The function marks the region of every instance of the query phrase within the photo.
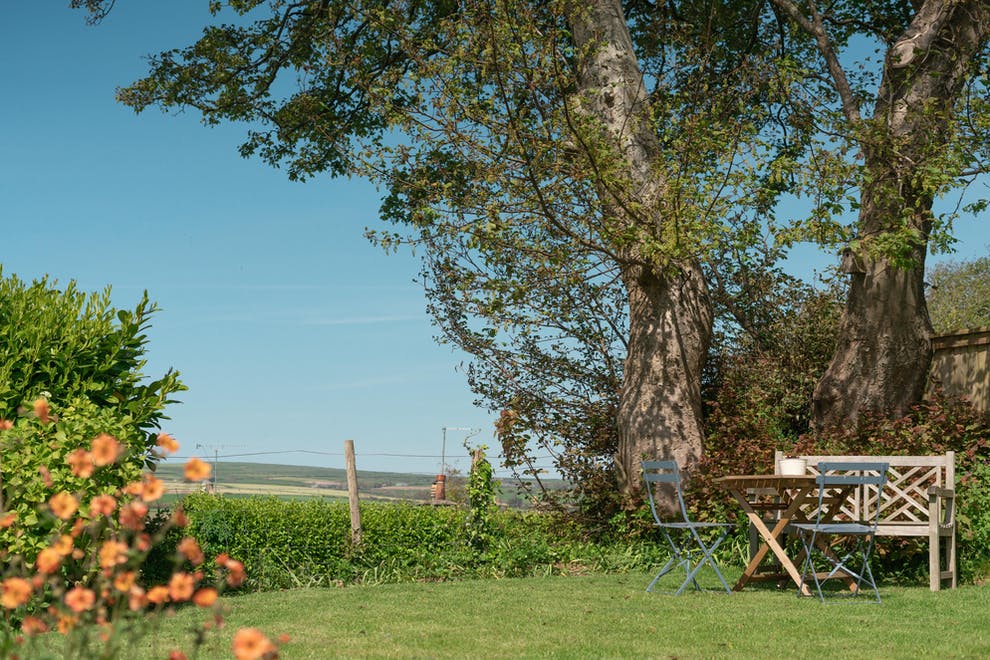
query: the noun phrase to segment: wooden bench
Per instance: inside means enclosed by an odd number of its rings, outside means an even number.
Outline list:
[[[954,502],[955,498],[954,452],[949,451],[942,455],[920,456],[835,456],[813,455],[799,456],[807,460],[809,473],[817,474],[817,464],[822,461],[874,461],[888,464],[887,482],[879,499],[875,492],[856,491],[843,510],[850,518],[859,520],[871,517],[879,504],[880,512],[877,536],[900,537],[929,537],[929,568],[930,590],[939,591],[943,580],[951,580],[951,588],[955,588],[957,582]],[[775,472],[784,454],[778,450],[775,457]]]

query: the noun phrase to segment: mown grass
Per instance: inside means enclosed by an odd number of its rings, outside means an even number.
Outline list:
[[[643,591],[651,576],[639,573],[623,575],[537,578],[439,583],[413,583],[260,593],[226,598],[227,624],[200,649],[200,658],[229,657],[232,632],[242,626],[258,627],[271,636],[287,633],[292,640],[282,648],[282,658],[373,657],[673,657],[682,658],[843,657],[914,658],[925,655],[942,658],[990,657],[990,627],[985,624],[990,605],[990,588],[970,586],[934,593],[923,587],[882,587],[883,604],[849,600],[823,605],[814,599],[798,598],[794,590],[754,589],[733,594],[688,592],[680,597]],[[188,646],[188,630],[205,617],[203,612],[188,608],[167,619],[135,657],[166,657],[171,648]],[[676,582],[661,583],[661,588],[676,588]]]

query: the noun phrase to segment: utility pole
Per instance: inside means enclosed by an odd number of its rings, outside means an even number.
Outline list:
[[[446,444],[446,434],[448,430],[453,431],[474,431],[475,429],[468,427],[451,427],[443,426],[442,431],[441,467],[440,472],[446,476],[445,450]],[[466,437],[470,437],[475,434],[471,434]],[[479,431],[475,431],[476,434]]]
[[[469,427],[454,427],[442,426],[442,433],[441,462],[440,471],[431,487],[431,494],[434,501],[444,501],[446,498],[446,490],[447,468],[445,456],[446,452],[446,439],[447,431],[465,431],[469,432],[464,441],[480,432],[480,429],[476,429]]]
[[[243,448],[243,445],[205,445],[197,443],[196,446],[197,449],[203,449],[208,451],[212,448],[214,455],[212,462],[211,479],[211,488],[213,493],[217,494],[217,479],[219,450],[229,448]]]

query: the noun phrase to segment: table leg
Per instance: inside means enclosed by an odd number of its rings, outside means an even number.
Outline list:
[[[754,512],[747,514],[752,524],[756,527],[764,541],[737,584],[735,590],[738,590],[755,575],[755,570],[766,555],[771,550],[780,563],[782,567],[791,578],[795,584],[802,587],[802,594],[811,595],[806,585],[802,585],[802,576],[785,552],[784,548],[779,544],[778,539],[780,535],[784,530],[791,519],[782,517],[777,522],[772,530],[768,528],[759,515]]]

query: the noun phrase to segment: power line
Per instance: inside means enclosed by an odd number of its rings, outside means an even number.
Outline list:
[[[290,449],[286,450],[278,450],[223,454],[216,454],[216,458],[229,458],[250,456],[271,455],[281,455],[297,453],[331,456],[343,456],[344,452],[330,452],[314,450],[298,449]],[[442,458],[442,455],[432,454],[413,454],[382,452],[358,452],[357,456],[395,457],[402,458],[429,458],[433,459]],[[553,455],[546,454],[533,457],[539,459],[553,459]],[[173,456],[169,458],[184,460],[193,456]],[[459,457],[453,460],[469,460],[470,457],[466,456],[462,458]]]

